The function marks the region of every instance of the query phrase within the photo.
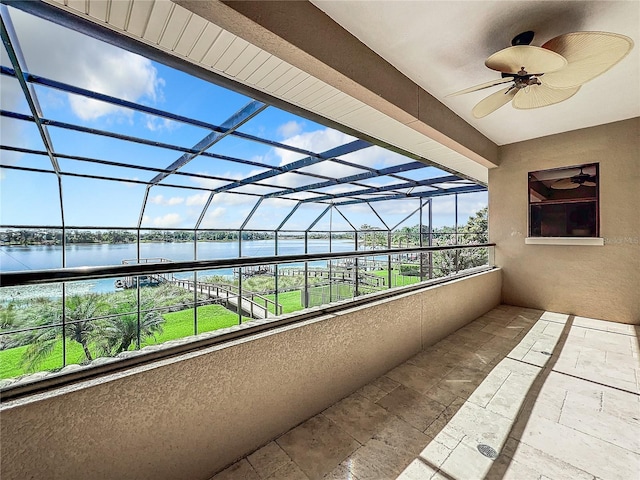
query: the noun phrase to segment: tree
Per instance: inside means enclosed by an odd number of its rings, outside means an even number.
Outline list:
[[[486,248],[481,247],[477,248],[468,248],[456,250],[437,252],[433,253],[433,264],[434,270],[439,271],[445,276],[463,270],[479,266],[485,265],[488,259]],[[457,243],[459,245],[475,244],[488,242],[488,209],[486,206],[470,217],[465,225],[458,228]],[[450,227],[444,227],[434,230],[436,240],[435,245],[456,245],[456,237],[454,228]]]
[[[463,234],[462,238],[464,239],[458,243],[488,243],[488,207],[485,207],[478,211],[468,219],[467,224],[458,230]]]
[[[369,248],[373,250],[378,246],[386,248],[387,244],[387,231],[371,226],[367,224],[363,224],[360,228],[359,232],[362,234],[363,242],[363,249],[366,250]]]
[[[82,362],[88,362],[94,359],[89,347],[92,340],[92,335],[96,328],[94,318],[105,313],[108,307],[99,294],[89,294],[85,295],[74,295],[67,298],[65,307],[65,334],[69,339],[77,342],[82,346],[85,358]],[[62,327],[40,328],[27,333],[30,345],[26,350],[21,360],[23,367],[28,371],[33,371],[49,356],[57,344],[62,338]],[[52,315],[59,319],[61,313],[49,312],[36,322],[29,322],[42,326],[53,323],[50,319]],[[47,309],[56,308],[51,303]],[[39,310],[32,310],[31,314],[37,313]]]
[[[162,327],[165,320],[159,311],[150,311],[159,305],[172,303],[172,289],[160,287],[149,287],[141,289],[140,308],[140,324],[138,333],[137,295],[129,295],[127,301],[111,307],[110,316],[99,323],[96,333],[96,340],[100,353],[104,355],[113,356],[129,349],[131,345],[136,343],[139,333],[141,342],[162,332]]]
[[[412,227],[405,226],[398,230],[393,233],[393,241],[392,243],[402,249],[403,241],[407,249],[411,246],[417,246],[420,244],[419,235],[419,227],[420,226],[416,225]]]
[[[138,327],[137,314],[129,314],[109,318],[99,326],[100,337],[98,341],[100,352],[104,355],[113,356],[124,351],[128,350],[131,345],[135,343],[138,337]],[[147,338],[162,333],[162,326],[164,323],[164,319],[160,313],[156,311],[141,313],[140,322],[140,340],[142,341]]]

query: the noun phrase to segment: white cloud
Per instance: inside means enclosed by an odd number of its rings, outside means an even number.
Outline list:
[[[154,102],[161,99],[164,82],[150,60],[19,11],[11,9],[11,15],[27,64],[27,71],[90,90],[131,101],[139,101],[143,99]],[[68,95],[69,102],[73,113],[83,120],[94,120],[104,116],[116,113],[131,116],[130,111],[99,101],[78,96]]]
[[[272,150],[268,150],[265,154],[261,155],[254,155],[248,159],[251,161],[263,164],[267,166],[275,165],[278,160],[275,156]]]
[[[282,143],[315,152],[323,152],[344,144],[354,141],[355,137],[327,128],[314,131],[296,134],[282,141]],[[412,160],[403,156],[380,147],[369,147],[343,156],[340,158],[355,164],[378,169],[409,162]],[[320,162],[303,170],[309,173],[315,173],[337,179],[366,171],[337,163]],[[272,184],[295,187],[308,183],[308,177],[298,175],[294,176],[289,175],[285,182],[280,175],[270,180]],[[272,150],[280,159],[279,165],[283,166],[304,157],[300,154],[281,149]]]
[[[150,197],[149,197],[148,201],[152,204],[163,204],[161,203],[165,200],[164,199],[163,195],[159,195],[161,194]]]
[[[155,205],[162,205],[162,202],[164,202],[164,196],[162,195],[154,195],[153,197],[149,197],[149,203],[151,203]]]
[[[341,184],[329,187],[326,187],[319,191],[320,193],[331,194],[337,194],[357,191],[367,187],[364,187],[347,184]]]
[[[173,131],[181,125],[179,123],[169,119],[155,117],[150,115],[146,115],[146,126],[148,130],[155,131]]]
[[[277,132],[282,138],[289,138],[294,136],[298,134],[302,131],[303,126],[302,124],[292,120],[278,127]]]
[[[215,179],[197,178],[193,178],[193,182],[198,186],[207,189],[215,189],[221,186],[225,185],[230,182]],[[221,176],[225,176],[228,174],[223,174]],[[206,171],[204,174],[207,175]]]
[[[129,188],[133,188],[139,186],[139,184],[132,182],[122,182],[125,186]],[[130,179],[134,181],[138,181],[140,180],[138,176],[132,178]]]
[[[222,228],[232,230],[240,227],[248,215],[251,209],[234,206],[234,208],[227,208],[224,206],[218,206],[209,210],[208,210],[201,225],[201,228]]]
[[[219,221],[226,213],[226,209],[222,207],[217,207],[214,209],[208,211],[203,219],[202,223],[201,228],[214,228],[222,226]]]
[[[255,196],[235,194],[231,192],[227,193],[225,192],[215,194],[212,201],[213,204],[232,205],[240,205],[257,202],[257,198]],[[213,179],[195,178],[194,181],[198,186],[209,189],[214,189],[226,185],[231,182]],[[241,174],[237,172],[226,172],[218,175],[232,180],[241,180],[265,171],[264,169],[257,169],[251,171],[246,174]],[[195,195],[187,199],[187,205],[204,205],[209,196],[209,193],[204,193]]]
[[[413,160],[404,156],[378,146],[373,146],[371,147],[348,154],[342,157],[345,160],[365,166],[378,169],[397,165],[409,162]]]
[[[221,193],[214,195],[212,202],[212,204],[229,206],[234,205],[238,205],[255,204],[258,199],[257,197],[249,195],[245,195],[230,193]]]
[[[471,216],[487,205],[487,196],[486,192],[481,192],[474,194],[458,194],[458,216],[460,221],[466,221],[467,217]],[[450,215],[452,219],[455,212],[455,198],[453,194],[449,196],[443,196],[434,198],[433,203],[433,215]]]
[[[222,173],[216,173],[216,177],[217,176],[230,179],[230,181],[221,180],[204,178],[194,178],[193,180],[195,184],[201,187],[209,189],[214,189],[227,184],[231,181],[240,180],[247,177],[252,176],[258,173],[265,171],[263,168],[258,170],[252,170],[247,174],[243,174],[236,172],[229,171]],[[202,175],[207,175],[210,173],[206,172],[197,172]]]
[[[205,205],[206,202],[210,195],[211,194],[207,192],[203,192],[203,193],[192,195],[186,198],[186,205],[189,206],[201,206]]]
[[[475,193],[463,194],[458,195],[458,209],[460,220],[466,223],[467,219],[483,208],[487,207],[488,201],[488,196],[487,192],[479,192]]]
[[[333,129],[326,128],[324,129],[297,134],[283,140],[282,143],[314,152],[322,152],[355,140],[355,138]],[[304,156],[298,153],[276,148],[275,153],[281,158],[280,165],[282,166],[304,157]]]
[[[171,197],[166,201],[165,205],[169,206],[173,206],[178,205],[184,203],[185,199],[182,197]]]
[[[332,129],[327,128],[310,132],[296,134],[283,140],[282,143],[315,152],[323,152],[340,145],[353,141],[355,138]],[[298,187],[309,183],[309,178],[301,175],[291,175],[286,173],[267,179],[270,184],[286,187]],[[307,170],[313,170],[333,178],[339,178],[353,173],[353,168],[344,166],[335,163],[331,165],[331,172],[325,171],[327,167],[322,162],[315,167]],[[272,150],[278,160],[277,163],[280,166],[286,165],[294,161],[304,158],[304,155],[294,152],[276,148]]]
[[[164,215],[156,217],[149,217],[145,215],[143,219],[143,224],[148,225],[149,223],[155,227],[168,228],[175,228],[181,226],[182,218],[179,214],[175,213],[168,213]]]
[[[167,206],[172,206],[179,205],[185,202],[185,197],[173,197],[166,199],[163,195],[159,194],[154,196],[149,197],[148,201],[152,204]]]

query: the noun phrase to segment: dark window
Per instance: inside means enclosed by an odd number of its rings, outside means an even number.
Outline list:
[[[597,163],[531,172],[528,176],[529,198],[529,237],[599,237],[599,169]]]

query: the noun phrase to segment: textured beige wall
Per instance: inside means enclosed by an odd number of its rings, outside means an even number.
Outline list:
[[[422,298],[422,331],[423,348],[433,344],[492,309],[500,303],[500,294],[502,283],[502,277],[498,269],[487,275],[476,276],[451,282],[441,288],[437,286],[426,290]]]
[[[214,347],[75,386],[56,392],[4,404],[0,413],[2,450],[1,469],[3,480],[32,479],[207,479],[218,470],[269,441],[394,367],[430,344],[499,304],[501,282],[500,269],[466,279],[425,289],[293,326],[221,347]]]
[[[640,324],[640,118],[633,119],[500,147],[501,167],[489,171],[490,240],[496,243],[496,264],[503,268],[503,303],[600,318],[625,323]],[[568,246],[524,245],[524,239],[527,235],[527,172],[532,171],[587,163],[600,162],[600,207],[601,237],[605,238],[605,246]]]

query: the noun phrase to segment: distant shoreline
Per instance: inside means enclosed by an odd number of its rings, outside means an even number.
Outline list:
[[[18,247],[41,246],[62,246],[60,242],[53,242],[49,241],[26,243],[0,241],[0,247]],[[100,241],[90,242],[71,242],[67,241],[65,245],[125,245],[136,244],[138,241],[111,242]],[[194,239],[183,240],[179,239],[171,240],[147,239],[141,239],[139,243],[193,243]],[[197,243],[213,243],[232,242],[237,243],[239,239],[198,239]],[[277,241],[305,240],[304,235],[296,235],[294,236],[279,236]],[[275,237],[271,238],[253,239],[242,239],[243,242],[268,241],[274,241]],[[309,236],[309,240],[324,240],[329,241],[329,237],[321,237]],[[333,237],[331,241],[352,241],[352,238],[347,238]]]
[[[21,247],[44,246],[62,246],[62,243],[50,243],[46,242],[36,243],[30,243],[26,244],[22,243],[18,243],[0,242],[0,247]],[[128,245],[137,244],[136,240],[129,242],[67,242],[66,246],[75,245]],[[178,243],[182,244],[187,243],[193,243],[193,240],[173,240],[169,241],[155,240],[147,240],[141,239],[140,243],[154,243],[163,244]],[[201,239],[197,239],[198,243],[238,243],[237,239],[230,240],[226,239],[217,240]],[[279,237],[278,241],[304,240],[304,236],[288,236],[287,238]],[[250,239],[252,240],[243,239],[243,242],[265,242],[272,241],[275,239]],[[346,238],[334,238],[331,240],[341,240],[339,241],[353,240]],[[330,240],[327,238],[309,238],[309,240]]]

